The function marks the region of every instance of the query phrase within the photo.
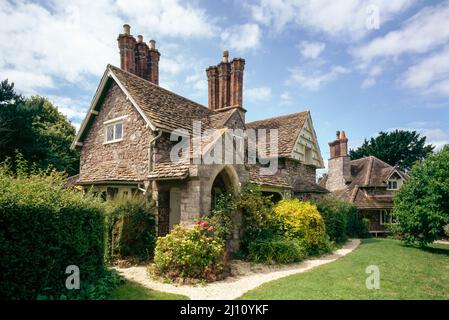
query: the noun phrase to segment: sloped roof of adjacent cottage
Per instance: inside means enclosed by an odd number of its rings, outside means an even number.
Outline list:
[[[346,178],[347,188],[335,191],[332,193],[339,198],[344,199],[353,203],[359,208],[373,209],[378,208],[391,208],[393,205],[393,193],[386,189],[387,181],[395,172],[405,180],[408,180],[408,175],[397,168],[388,164],[381,160],[373,156],[370,156],[351,161],[351,176]],[[321,187],[325,187],[327,182],[327,175],[318,182]],[[376,188],[375,192],[371,191]]]

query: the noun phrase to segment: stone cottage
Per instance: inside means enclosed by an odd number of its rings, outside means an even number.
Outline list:
[[[321,179],[319,185],[327,189],[334,195],[339,198],[353,203],[356,205],[361,216],[369,220],[369,232],[376,235],[389,232],[386,224],[395,223],[390,213],[393,207],[393,198],[395,191],[399,189],[408,178],[407,174],[397,168],[392,166],[373,156],[363,158],[355,160],[351,160],[348,154],[348,139],[344,131],[340,134],[337,130],[336,140],[329,143],[330,149],[330,157],[328,165],[329,169],[328,174]]]
[[[80,171],[76,183],[86,189],[91,188],[104,197],[113,197],[117,195],[128,195],[141,192],[152,196],[157,205],[158,235],[166,234],[176,223],[191,224],[198,216],[209,213],[220,190],[236,193],[245,182],[252,182],[260,185],[265,192],[277,200],[294,196],[307,197],[328,192],[316,184],[316,168],[323,168],[323,162],[310,112],[306,111],[246,124],[243,100],[244,91],[243,80],[245,60],[241,58],[229,59],[227,51],[218,65],[209,67],[206,71],[208,86],[208,108],[159,86],[159,61],[161,56],[154,41],[145,44],[142,36],[132,37],[129,26],[125,25],[123,31],[118,37],[121,67],[107,66],[91,104],[71,147],[80,149]],[[181,130],[185,136],[195,136],[194,123],[200,123],[200,133],[213,129],[223,136],[233,129],[278,129],[278,152],[266,156],[272,160],[277,159],[278,168],[273,175],[260,175],[260,169],[265,166],[262,156],[252,165],[248,161],[223,164],[195,162],[189,151],[181,150],[180,154],[185,156],[183,162],[171,162],[172,151],[182,137],[173,142],[171,136],[174,131]],[[216,140],[216,135],[205,135],[200,142],[202,154]]]

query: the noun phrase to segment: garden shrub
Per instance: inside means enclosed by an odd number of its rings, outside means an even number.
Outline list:
[[[157,275],[170,278],[170,279],[187,278],[204,279],[210,281],[214,281],[224,271],[224,253],[225,255],[224,241],[213,236],[213,227],[203,221],[199,221],[192,227],[177,226],[167,235],[157,239],[154,257],[154,265],[153,272]]]
[[[324,220],[327,233],[331,241],[338,243],[344,243],[349,237],[354,238],[364,238],[369,235],[367,225],[359,215],[356,206],[353,204],[330,195],[316,200],[314,203]]]
[[[140,260],[148,260],[153,256],[156,237],[156,224],[155,220],[154,209],[143,196],[136,195],[131,197],[119,197],[107,202],[106,224],[105,257],[108,262],[112,262],[118,259],[123,259],[132,258]]]
[[[225,240],[229,239],[232,234],[233,228],[233,217],[236,213],[237,207],[235,199],[232,194],[220,194],[217,198],[217,203],[214,209],[210,213],[209,215],[200,218],[199,220],[207,223],[213,227],[213,235],[221,239]]]
[[[280,230],[273,213],[273,204],[269,197],[263,196],[259,186],[252,184],[247,184],[242,186],[240,194],[236,202],[236,206],[242,213],[241,249],[243,254],[248,254],[248,245],[253,241],[259,239],[265,239],[280,234]]]
[[[259,263],[280,263],[282,264],[302,261],[307,255],[307,249],[302,241],[298,239],[288,239],[280,236],[266,239],[260,239],[250,242],[248,248],[249,253],[248,258],[252,261]]]
[[[308,250],[308,254],[314,254],[324,252],[328,250],[328,245],[324,221],[317,209],[315,205],[307,202],[303,202],[297,199],[286,199],[288,200],[283,200],[274,206],[274,210],[275,216],[280,225],[284,235],[288,239],[302,239]]]
[[[434,241],[443,236],[443,226],[449,223],[449,146],[446,146],[438,153],[428,156],[425,160],[414,165],[409,173],[410,179],[397,192],[394,198],[394,207],[393,214],[398,222],[393,227],[393,231],[402,235],[405,242],[409,244],[413,244],[426,245]]]
[[[22,175],[18,169],[18,176],[13,176],[4,163],[0,169],[0,299],[10,299],[63,298],[78,299],[81,295],[88,296],[94,295],[95,286],[90,287],[108,274],[103,265],[104,243],[104,216],[103,207],[100,201],[92,197],[73,190],[64,188],[64,177],[54,172],[49,175],[42,173],[30,175]],[[65,274],[66,268],[71,265],[79,266],[81,290],[68,290],[64,285],[69,274]]]
[[[339,243],[344,243],[348,237],[347,233],[348,223],[349,210],[353,207],[349,204],[332,196],[326,196],[319,199],[314,203],[324,220],[326,229],[326,233],[328,234],[330,240]]]

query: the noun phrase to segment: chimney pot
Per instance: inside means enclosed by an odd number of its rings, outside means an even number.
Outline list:
[[[336,134],[336,140],[340,140],[340,131],[337,131]]]
[[[154,40],[150,40],[149,43],[149,47],[151,50],[155,50],[156,48],[156,41]]]
[[[130,25],[126,24],[124,24],[123,27],[123,34],[128,35],[130,35],[130,27],[131,29]]]
[[[228,61],[229,53],[226,49],[223,53],[223,58],[222,62],[227,63]]]
[[[143,36],[142,35],[138,35],[137,38],[137,43],[142,43],[143,41]]]
[[[345,131],[342,131],[341,139],[343,140],[347,138],[346,137]]]

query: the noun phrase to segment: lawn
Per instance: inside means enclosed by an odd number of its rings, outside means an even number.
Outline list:
[[[162,292],[151,290],[138,284],[134,282],[127,281],[119,287],[110,295],[109,300],[186,300],[189,298],[185,296]]]
[[[367,239],[353,252],[335,262],[318,267],[308,272],[287,277],[267,283],[243,295],[240,299],[378,299],[449,299],[449,245],[432,245],[431,247],[422,249],[403,245],[400,241],[387,239]],[[368,276],[365,272],[366,266],[377,265],[380,271],[380,289],[367,289],[365,283]]]

